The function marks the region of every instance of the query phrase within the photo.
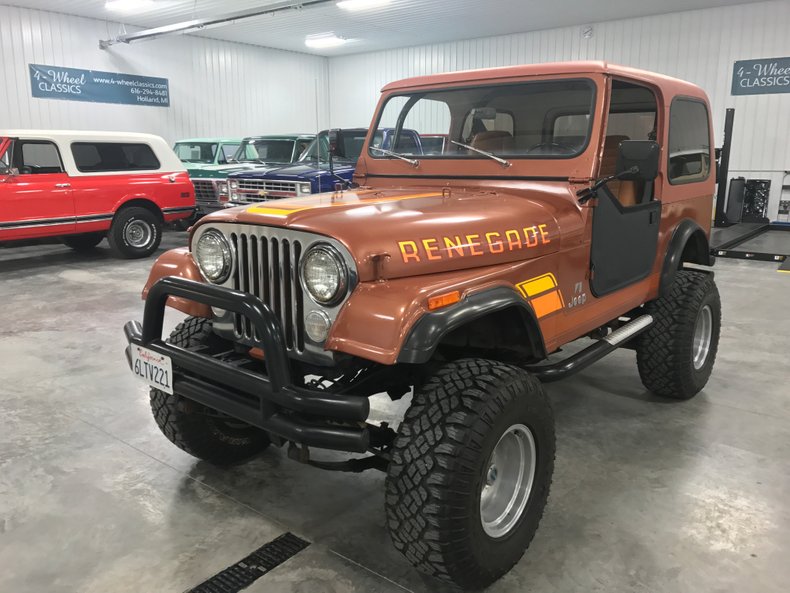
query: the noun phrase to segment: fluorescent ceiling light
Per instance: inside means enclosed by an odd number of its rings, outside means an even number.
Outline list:
[[[339,8],[351,11],[358,11],[382,7],[388,5],[391,0],[343,0],[336,3]]]
[[[121,12],[141,12],[154,6],[153,0],[107,0],[105,4],[105,9],[110,11]]]
[[[333,33],[322,33],[324,34],[308,35],[305,39],[305,46],[316,49],[320,49],[337,47],[347,43],[348,40],[337,36]]]

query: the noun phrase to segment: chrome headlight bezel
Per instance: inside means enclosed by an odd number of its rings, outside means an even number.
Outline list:
[[[204,278],[211,283],[219,285],[227,281],[232,271],[233,265],[233,250],[227,238],[218,229],[209,228],[202,232],[191,249],[193,257]],[[205,240],[213,240],[217,241],[222,252],[223,265],[220,272],[213,277],[208,273],[200,257],[200,244]]]
[[[348,290],[350,277],[348,267],[341,253],[334,247],[327,243],[316,243],[305,253],[301,259],[299,272],[300,282],[305,293],[318,305],[325,307],[331,307],[341,302],[345,297]],[[322,254],[328,256],[334,264],[338,274],[337,288],[332,296],[327,299],[323,299],[315,294],[308,282],[305,273],[305,269],[313,254]]]

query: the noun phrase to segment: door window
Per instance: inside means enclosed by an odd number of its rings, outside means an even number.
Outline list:
[[[46,141],[19,140],[15,145],[15,165],[17,165],[21,174],[45,174],[62,173],[63,169],[58,150],[54,143]]]
[[[80,142],[71,144],[71,149],[77,169],[81,172],[112,172],[156,170],[160,168],[160,163],[148,144],[135,143],[85,142]]]
[[[671,184],[675,184],[699,182],[707,179],[710,172],[710,137],[707,108],[703,102],[688,99],[675,99],[672,104],[670,112],[668,177]]]

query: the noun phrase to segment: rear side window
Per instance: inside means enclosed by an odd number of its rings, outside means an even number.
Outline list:
[[[671,104],[669,134],[669,153],[668,176],[671,183],[676,184],[697,182],[706,180],[710,173],[710,137],[707,108],[703,102],[687,99],[675,99]]]
[[[150,146],[146,144],[138,143],[81,142],[70,145],[77,169],[81,172],[109,172],[155,170],[160,169],[160,163]]]
[[[63,170],[58,150],[54,143],[46,141],[37,141],[21,140],[15,144],[14,149],[15,154],[14,159],[14,165],[18,167],[21,173],[26,174],[42,174],[61,173]]]

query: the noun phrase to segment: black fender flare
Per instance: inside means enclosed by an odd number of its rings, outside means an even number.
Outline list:
[[[669,241],[661,273],[659,292],[661,296],[667,296],[675,276],[684,261],[712,267],[716,258],[711,254],[707,236],[701,226],[692,219],[683,219],[675,228]],[[691,241],[694,246],[689,258],[683,259],[684,254]]]
[[[500,286],[472,294],[457,304],[438,311],[426,313],[415,323],[405,340],[398,356],[398,363],[422,364],[429,361],[444,336],[470,322],[495,312],[515,307],[523,322],[526,335],[534,352],[542,359],[546,357],[545,343],[534,311],[515,289]]]

